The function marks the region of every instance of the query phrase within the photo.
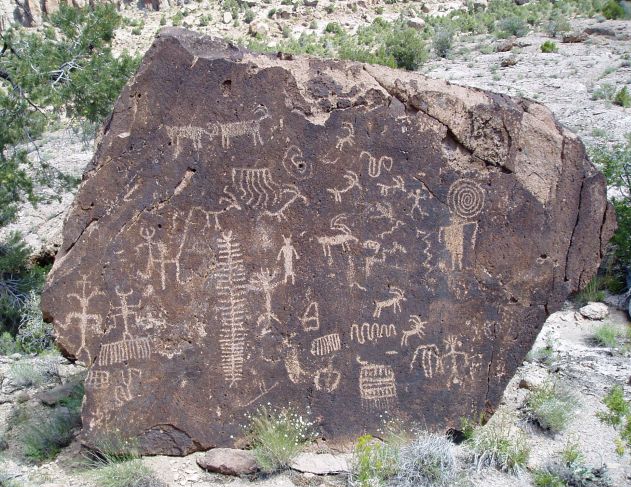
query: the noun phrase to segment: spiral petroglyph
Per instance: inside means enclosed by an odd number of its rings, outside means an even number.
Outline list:
[[[470,219],[479,215],[484,205],[485,195],[484,191],[480,185],[474,181],[469,179],[460,179],[453,183],[449,190],[448,197],[449,207],[452,212],[459,217],[465,219]]]

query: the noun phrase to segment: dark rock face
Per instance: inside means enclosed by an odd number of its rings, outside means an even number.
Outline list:
[[[379,426],[384,415],[444,429],[497,404],[510,377],[531,346],[546,316],[592,277],[616,222],[605,198],[605,180],[587,160],[581,141],[558,125],[548,110],[538,104],[374,66],[303,58],[287,59],[252,54],[182,30],[168,28],[157,38],[138,73],[123,92],[108,123],[65,226],[64,241],[42,299],[45,316],[54,323],[59,343],[67,354],[90,366],[83,412],[85,443],[113,429],[138,438],[145,452],[179,454],[214,446],[232,446],[243,434],[244,414],[266,403],[310,411],[325,438],[342,441]]]

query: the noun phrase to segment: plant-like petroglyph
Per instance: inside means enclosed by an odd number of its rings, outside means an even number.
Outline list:
[[[188,140],[192,142],[194,149],[198,151],[202,149],[202,137],[207,136],[211,142],[213,138],[218,135],[218,130],[217,126],[212,126],[207,129],[197,126],[188,125],[186,126],[165,126],[166,131],[172,145],[175,147],[174,152],[174,158],[177,158],[181,152],[183,140]]]
[[[320,326],[319,311],[319,306],[317,301],[311,299],[311,289],[307,289],[307,298],[309,302],[302,315],[299,319],[303,330],[308,331],[314,331],[319,330]]]
[[[218,125],[221,132],[222,148],[230,148],[232,138],[242,136],[251,136],[255,146],[259,143],[260,145],[264,145],[260,132],[261,124],[262,121],[271,117],[270,116],[267,107],[261,105],[254,110],[253,112],[256,117],[255,119],[241,121],[220,123]]]
[[[110,373],[107,371],[99,371],[91,369],[88,373],[85,382],[86,387],[99,390],[100,389],[104,389],[108,387],[110,383]]]
[[[82,361],[88,367],[92,361],[90,350],[86,346],[87,331],[101,326],[103,322],[103,318],[97,314],[89,313],[90,301],[97,296],[105,294],[95,289],[88,293],[87,289],[91,284],[85,275],[77,282],[81,289],[81,293],[71,293],[67,295],[67,299],[77,299],[79,306],[79,311],[74,311],[67,314],[65,318],[66,323],[70,326],[77,325],[79,330],[80,340],[80,346],[74,355],[77,359]],[[84,355],[85,359],[81,357]]]
[[[258,317],[257,321],[258,325],[263,325],[262,336],[272,331],[271,328],[272,320],[280,324],[280,320],[278,318],[272,311],[272,292],[280,285],[280,281],[276,280],[277,274],[276,270],[272,271],[263,268],[251,277],[248,287],[251,290],[263,293],[265,301],[265,312]]]
[[[348,192],[354,188],[363,189],[359,182],[359,176],[353,171],[347,170],[343,178],[347,181],[347,185],[342,188],[327,188],[327,192],[333,193],[334,201],[340,204],[342,201],[342,197],[341,195]]]
[[[346,214],[339,214],[331,219],[330,226],[331,230],[340,232],[334,235],[318,237],[317,239],[318,243],[322,245],[324,256],[329,258],[331,262],[331,246],[341,246],[343,251],[350,251],[350,243],[353,242],[357,243],[359,242],[358,238],[353,235],[350,229],[346,224],[345,221],[347,217]]]
[[[421,340],[425,334],[424,328],[427,323],[421,320],[419,316],[412,315],[409,319],[409,323],[411,324],[411,328],[402,332],[401,346],[407,346],[409,338],[416,336]]]
[[[380,194],[384,196],[389,196],[390,191],[394,192],[398,190],[406,193],[405,186],[405,182],[401,176],[395,176],[391,178],[394,184],[390,185],[379,183],[377,185],[380,189]]]
[[[448,204],[451,215],[451,221],[449,225],[441,228],[439,232],[439,241],[444,242],[450,255],[451,265],[452,270],[462,270],[463,265],[465,234],[465,228],[471,227],[471,235],[468,240],[472,249],[475,248],[478,224],[474,220],[480,213],[484,205],[485,195],[484,191],[480,185],[471,179],[461,179],[454,182],[451,186],[448,193]]]
[[[311,347],[311,354],[317,356],[321,356],[328,355],[341,350],[341,341],[339,333],[332,333],[312,340]]]
[[[351,326],[351,341],[355,341],[360,344],[364,344],[367,342],[377,342],[381,339],[397,336],[396,326],[393,324],[384,324],[363,322],[361,325],[354,322]]]
[[[371,364],[362,360],[357,356],[357,360],[360,365],[359,383],[360,395],[362,406],[368,409],[379,410],[384,410],[395,406],[398,398],[397,394],[396,379],[394,371],[391,366],[379,364]]]
[[[361,244],[365,248],[374,251],[374,254],[365,257],[365,263],[364,268],[366,277],[370,277],[374,265],[378,263],[385,264],[388,256],[399,254],[407,254],[407,250],[397,242],[393,242],[390,248],[383,247],[379,242],[372,240],[367,240]]]
[[[156,231],[155,228],[141,228],[140,233],[145,242],[135,247],[137,251],[146,247],[147,263],[144,271],[138,271],[138,275],[145,279],[150,279],[155,271],[159,272],[161,287],[162,291],[166,289],[167,265],[174,265],[177,277],[180,271],[179,266],[179,258],[167,258],[168,250],[167,245],[163,242],[154,241]]]
[[[427,216],[429,215],[422,209],[421,205],[421,201],[427,199],[427,195],[422,190],[417,188],[413,192],[408,194],[407,199],[412,199],[414,203],[411,209],[410,214],[411,217],[414,218],[415,211],[417,211],[420,217]]]
[[[275,218],[280,222],[288,219],[285,213],[296,201],[302,201],[303,204],[308,205],[308,200],[300,191],[298,187],[294,185],[286,185],[281,189],[280,194],[281,205],[277,208],[266,210],[262,215]],[[283,201],[286,196],[289,197],[284,201]]]
[[[135,368],[129,368],[120,371],[121,375],[120,384],[115,387],[114,396],[114,400],[117,407],[121,407],[134,398],[134,393],[138,382],[142,377],[142,371]]]
[[[388,156],[383,156],[378,159],[374,157],[368,152],[362,151],[360,155],[360,161],[366,160],[368,163],[368,172],[370,177],[376,178],[380,176],[383,169],[389,172],[393,166],[393,159]]]
[[[260,208],[266,209],[277,203],[280,197],[281,186],[274,181],[269,168],[233,168],[231,172],[233,188],[239,195],[240,200],[247,206],[255,209]]]
[[[317,370],[314,377],[314,383],[316,390],[330,393],[335,391],[339,386],[341,374],[338,370],[333,367],[332,363],[329,363],[326,367]]]
[[[309,178],[313,175],[313,165],[309,160],[304,159],[302,150],[296,146],[292,145],[287,148],[282,161],[282,165],[286,172],[294,178],[298,180],[305,180]]]
[[[337,137],[337,141],[335,146],[337,150],[343,151],[345,145],[352,147],[354,144],[354,127],[351,122],[343,122],[341,131],[345,131],[346,135]]]
[[[295,284],[294,259],[299,260],[299,256],[291,240],[291,234],[288,238],[283,235],[283,244],[277,256],[277,261],[282,258],[284,267],[284,283],[287,284],[288,280],[291,279],[291,285]]]
[[[401,302],[406,301],[404,291],[397,287],[391,286],[389,289],[389,294],[393,296],[387,299],[375,301],[375,309],[372,317],[379,318],[382,311],[386,308],[392,308],[393,313],[397,313],[401,311]]]
[[[236,385],[242,379],[245,348],[246,330],[244,325],[245,317],[245,296],[247,289],[246,273],[240,243],[236,241],[231,231],[223,232],[218,241],[219,249],[217,271],[217,286],[219,301],[219,311],[221,322],[219,341],[223,374],[230,387]]]
[[[134,294],[133,289],[125,293],[116,285],[115,292],[120,302],[119,306],[112,308],[113,313],[112,317],[117,324],[122,322],[123,330],[123,339],[112,342],[102,344],[98,359],[98,363],[105,366],[120,363],[127,362],[131,360],[145,360],[149,358],[151,354],[151,345],[148,337],[134,337],[131,332],[132,325],[137,326],[139,321],[138,316],[138,311],[143,308],[140,300],[135,304],[129,304],[129,298]]]

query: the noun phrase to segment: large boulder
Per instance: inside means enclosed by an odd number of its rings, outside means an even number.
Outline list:
[[[180,454],[214,446],[233,446],[243,435],[244,415],[267,403],[310,412],[323,438],[343,442],[366,430],[374,432],[390,415],[444,430],[497,405],[507,383],[533,343],[547,315],[559,309],[567,295],[585,285],[594,274],[615,224],[613,210],[606,202],[604,177],[592,166],[579,139],[559,125],[549,111],[538,103],[463,87],[411,73],[350,62],[255,54],[184,30],[168,28],[160,34],[116,104],[66,222],[63,242],[41,301],[46,319],[54,323],[58,343],[66,355],[90,366],[83,410],[83,441],[89,444],[110,430],[133,436],[146,453]]]

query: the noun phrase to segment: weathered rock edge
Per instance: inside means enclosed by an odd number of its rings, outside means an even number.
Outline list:
[[[244,384],[243,397],[228,397],[234,393],[225,386],[224,403],[212,403],[222,378],[217,363],[198,357],[207,334],[181,330],[155,309],[148,314],[145,332],[159,338],[159,351],[144,368],[134,360],[148,357],[142,341],[121,368],[109,371],[102,346],[105,339],[128,340],[111,309],[122,309],[118,299],[140,279],[121,263],[137,249],[116,243],[139,221],[180,202],[204,155],[186,145],[178,156],[161,129],[166,112],[185,126],[205,108],[215,114],[209,95],[219,105],[235,97],[234,113],[249,111],[254,99],[288,118],[303,120],[307,142],[311,131],[331,129],[338,139],[346,133],[342,122],[348,113],[367,133],[364,143],[375,149],[399,147],[407,162],[425,150],[430,170],[413,176],[441,207],[447,207],[449,183],[473,175],[485,183],[488,217],[475,223],[474,256],[458,266],[451,251],[451,270],[437,276],[446,282],[426,284],[430,297],[412,292],[407,304],[426,303],[429,312],[415,310],[398,318],[399,338],[413,314],[440,322],[431,336],[437,344],[447,335],[455,336],[451,351],[470,343],[479,353],[476,376],[460,363],[454,370],[471,374],[471,382],[447,372],[433,382],[415,369],[415,379],[398,385],[398,405],[385,401],[392,414],[442,429],[458,425],[458,418],[495,408],[511,375],[530,348],[547,315],[559,309],[568,294],[583,287],[595,273],[616,223],[612,206],[607,203],[605,180],[588,160],[581,140],[558,124],[553,115],[540,104],[381,67],[303,57],[258,55],[182,29],[166,28],[158,35],[137,73],[123,91],[103,129],[98,147],[64,226],[64,240],[41,300],[45,318],[55,325],[58,343],[65,355],[94,366],[86,387],[83,439],[88,445],[114,429],[138,438],[145,453],[183,454],[216,446],[233,446],[242,434],[243,410],[236,407],[254,396],[256,386],[266,395],[271,383]],[[326,383],[303,385],[290,375],[290,361],[280,351],[276,357],[291,377],[279,377],[281,386],[263,399],[311,408],[324,436],[343,442],[366,429],[374,431],[384,410],[358,414],[358,393],[339,391],[322,401],[315,388],[338,388],[332,369],[318,369],[329,376]],[[344,360],[345,370],[360,375],[398,373],[404,366],[372,366],[381,362],[368,352],[360,358]],[[403,135],[392,133],[389,147],[372,129],[385,118],[382,135],[393,119],[408,131],[416,128],[429,140],[424,147],[410,146]],[[449,265],[443,248],[429,273]],[[239,149],[240,156],[257,164],[258,148],[253,153]],[[308,220],[290,217],[288,233]],[[449,223],[448,216],[433,219],[434,227]],[[362,390],[362,404],[373,399]],[[118,377],[115,384],[104,386],[109,377]],[[287,307],[296,302],[285,293]],[[79,340],[80,324],[88,330]],[[430,294],[433,287],[441,290],[438,296]]]

